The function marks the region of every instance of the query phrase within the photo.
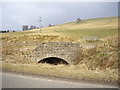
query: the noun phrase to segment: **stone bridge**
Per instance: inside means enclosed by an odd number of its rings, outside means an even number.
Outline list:
[[[54,63],[58,63],[71,64],[75,64],[79,59],[81,54],[80,45],[78,44],[73,43],[69,42],[41,42],[43,43],[39,43],[39,45],[37,47],[30,56],[31,61],[32,60],[35,60],[37,62],[41,62]]]

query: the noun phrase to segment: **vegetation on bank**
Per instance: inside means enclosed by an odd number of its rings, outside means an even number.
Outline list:
[[[112,69],[100,70],[99,69],[93,70],[88,70],[85,64],[77,65],[69,65],[71,66],[65,65],[59,65],[55,66],[57,65],[43,64],[37,64],[33,63],[29,64],[19,64],[7,63],[3,63],[2,65],[3,69],[1,70],[5,71],[14,72],[27,74],[34,75],[40,75],[45,76],[63,78],[74,80],[84,80],[88,81],[103,82],[119,82],[117,81],[118,79],[118,72],[117,74],[118,70],[116,69],[114,69],[110,70]]]
[[[8,33],[4,33],[2,36],[2,56],[3,70],[7,71],[18,72],[41,75],[50,76],[60,77],[65,78],[69,78],[81,80],[105,81],[116,82],[118,81],[118,54],[119,50],[118,41],[118,32],[117,19],[119,18],[113,17],[109,18],[105,18],[93,19],[83,20],[79,23],[72,22],[54,26],[50,27],[43,28],[41,33],[40,34],[39,29],[21,32]],[[31,54],[37,46],[37,43],[42,42],[68,42],[81,43],[82,55],[79,60],[76,60],[75,65],[55,65],[43,64],[30,61],[27,57],[27,55]],[[85,35],[86,36],[95,36],[99,37],[99,41],[89,41],[91,42],[84,40]],[[86,48],[85,45],[89,45],[91,44],[95,46],[91,48]]]

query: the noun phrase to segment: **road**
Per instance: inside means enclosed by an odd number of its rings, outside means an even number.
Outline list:
[[[102,85],[88,83],[78,82],[80,83],[76,82],[71,82],[63,80],[59,80],[51,79],[36,77],[21,75],[9,73],[2,73],[2,88],[116,88],[116,86]]]

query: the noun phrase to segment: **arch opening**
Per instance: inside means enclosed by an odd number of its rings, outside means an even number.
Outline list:
[[[49,58],[45,58],[39,61],[38,63],[46,63],[54,65],[63,64],[67,65],[69,63],[64,60],[60,58],[54,57],[47,57]]]

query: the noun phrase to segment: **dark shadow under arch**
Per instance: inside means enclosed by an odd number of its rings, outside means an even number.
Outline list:
[[[38,63],[46,63],[56,65],[60,64],[64,64],[67,65],[69,63],[64,60],[60,58],[54,57],[47,57],[49,58],[45,58],[39,61]]]

